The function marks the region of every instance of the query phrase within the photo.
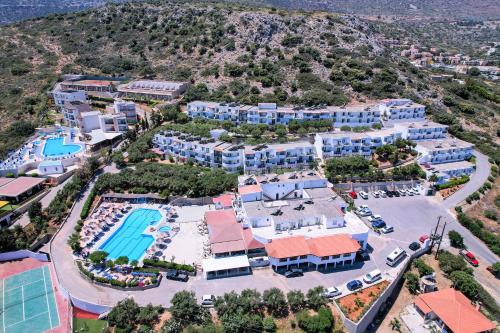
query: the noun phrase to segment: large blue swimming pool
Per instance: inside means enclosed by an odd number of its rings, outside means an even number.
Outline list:
[[[45,143],[42,154],[47,157],[62,156],[70,155],[78,152],[82,150],[82,146],[78,144],[64,144],[64,138],[48,138]]]
[[[108,252],[108,259],[115,259],[121,256],[127,256],[130,261],[135,260],[139,260],[151,245],[155,239],[150,235],[144,235],[143,233],[147,227],[157,224],[161,219],[161,214],[158,210],[141,208],[133,211],[128,215],[123,223],[98,249]]]

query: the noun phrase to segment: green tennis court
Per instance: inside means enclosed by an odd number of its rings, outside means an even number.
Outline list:
[[[59,320],[54,292],[49,271],[48,266],[44,266],[39,268],[30,270],[19,274],[13,275],[0,281],[0,302],[1,306],[0,327],[0,333],[14,333],[27,332],[40,333],[59,326]]]

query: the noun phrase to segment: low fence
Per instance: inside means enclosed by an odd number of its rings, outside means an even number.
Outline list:
[[[351,333],[360,333],[367,332],[369,325],[373,322],[382,306],[386,303],[388,299],[394,292],[396,290],[400,280],[413,260],[430,250],[429,242],[428,239],[425,245],[419,250],[415,252],[407,259],[403,262],[397,274],[386,289],[382,293],[379,297],[371,306],[358,322],[354,322],[347,318],[335,301],[334,303],[343,320],[344,325],[347,331]]]
[[[17,251],[16,251],[0,253],[0,262],[13,260],[17,260],[27,258],[32,258],[41,261],[46,262],[50,261],[50,259],[48,255],[44,253],[39,253],[33,252],[29,250],[19,250]]]
[[[213,204],[212,197],[205,197],[196,198],[176,197],[169,197],[169,204],[177,206],[201,206]]]
[[[378,182],[356,183],[337,183],[333,184],[333,189],[340,191],[352,191],[350,190],[358,191],[362,191],[369,192],[377,190],[392,190],[405,187],[411,187],[424,182],[420,180],[404,180],[402,181],[396,181]]]

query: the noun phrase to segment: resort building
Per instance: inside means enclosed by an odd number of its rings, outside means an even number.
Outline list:
[[[379,147],[386,144],[393,144],[398,138],[402,138],[401,133],[393,129],[386,129],[377,131],[360,133],[351,132],[329,133],[317,133],[315,139],[315,147],[319,158],[323,160],[334,157],[343,157],[355,155],[362,156],[366,158],[370,158],[374,150]]]
[[[78,100],[72,101],[66,101],[62,104],[61,109],[63,116],[64,123],[71,127],[81,127],[80,125],[82,114],[92,111],[89,104],[87,102]]]
[[[448,181],[453,178],[458,178],[464,176],[470,176],[475,170],[475,165],[467,161],[457,161],[459,162],[454,162],[438,164],[433,165],[427,172],[429,174],[436,174],[437,178],[436,184],[444,183]]]
[[[125,115],[120,113],[113,114],[103,114],[99,115],[99,119],[100,129],[107,133],[122,133],[128,131],[128,123],[127,119]]]
[[[155,135],[153,141],[154,147],[159,153],[176,157],[182,161],[186,161],[190,159],[201,165],[214,168],[218,167],[222,168],[228,172],[236,172],[243,171],[246,173],[253,173],[268,172],[276,168],[288,168],[292,169],[309,167],[314,162],[315,154],[313,145],[308,142],[298,142],[282,144],[264,144],[252,146],[237,145],[215,140],[211,138],[203,138],[191,135],[173,131],[164,131]]]
[[[243,255],[238,256],[215,258],[208,258],[202,260],[202,268],[205,279],[209,279],[230,277],[242,275],[246,275],[251,273],[250,264],[247,256]]]
[[[415,310],[421,317],[423,322],[428,325],[432,323],[437,326],[441,332],[470,333],[492,332],[497,326],[485,317],[471,301],[459,291],[451,288],[438,291],[422,294],[417,297],[413,304]]]
[[[17,203],[22,201],[27,198],[31,196],[42,189],[45,178],[29,177],[20,177],[16,178],[0,178],[0,200],[6,200],[10,202]]]
[[[411,121],[421,121],[425,119],[425,106],[420,104],[416,103],[409,99],[388,99],[381,102],[378,107],[384,121],[390,122]]]
[[[442,140],[425,141],[418,142],[416,149],[422,155],[420,158],[420,163],[429,163],[434,164],[447,163],[461,161],[468,159],[472,156],[474,145],[456,138],[447,138]]]
[[[110,93],[114,91],[113,81],[107,80],[103,80],[81,79],[74,80],[67,80],[60,83],[59,85],[62,90],[77,90],[89,92],[103,92]]]
[[[128,101],[119,100],[115,100],[113,106],[114,112],[118,114],[123,114],[126,118],[126,119],[129,124],[135,124],[137,121],[137,114],[136,105],[134,102]]]
[[[318,270],[334,269],[338,267],[342,267],[354,264],[357,252],[361,248],[358,242],[345,234],[332,235],[309,238],[303,236],[293,236],[274,239],[265,245],[266,250],[271,266],[275,270],[287,270],[291,268],[310,268]]]
[[[347,203],[334,193],[325,179],[313,172],[298,172],[296,173],[287,173],[277,176],[240,178],[240,185],[238,189],[239,196],[234,204],[238,220],[246,227],[252,228],[254,237],[264,243],[276,238],[293,235],[300,235],[310,237],[341,234],[348,234],[359,243],[361,247],[366,248],[369,228],[354,214],[346,211]]]
[[[222,209],[232,209],[234,200],[235,200],[235,195],[231,193],[232,194],[223,194],[217,197],[212,198],[212,201],[215,206],[216,211],[217,210]]]
[[[264,254],[264,244],[254,238],[250,228],[246,228],[241,224],[237,222],[235,211],[231,209],[222,210],[208,211],[204,215],[204,220],[208,228],[211,252],[214,257],[223,257],[239,255],[260,255]]]
[[[83,103],[87,102],[86,92],[81,90],[74,90],[72,89],[66,90],[54,89],[56,90],[52,91],[52,96],[54,100],[55,105],[59,108],[62,108],[66,102],[72,102],[76,101],[83,102]]]
[[[231,121],[238,124],[244,123],[274,125],[278,124],[287,125],[293,120],[298,121],[312,121],[323,120],[332,122],[333,125],[338,127],[345,126],[355,127],[360,126],[369,126],[380,123],[380,112],[376,105],[363,105],[339,107],[332,106],[326,107],[279,107],[274,103],[260,103],[256,106],[242,105],[234,103],[219,103],[211,102],[195,101],[187,104],[187,112],[190,117],[195,118],[202,118],[223,121]]]
[[[92,110],[89,104],[81,101],[73,101],[69,102],[65,102],[62,108],[64,122],[69,126],[74,127],[78,127],[82,133],[90,133],[91,131],[99,129],[106,133],[122,133],[128,131],[128,123],[126,114],[122,113],[104,114],[99,111]]]
[[[418,121],[416,122],[404,122],[395,124],[394,127],[395,131],[400,132],[403,138],[414,141],[443,139],[447,137],[448,131],[447,133],[448,126],[437,123],[430,121]]]
[[[176,98],[186,90],[188,86],[188,82],[157,81],[155,80],[137,80],[126,84],[120,85],[118,89],[119,96],[129,98],[143,100],[171,100]]]
[[[41,162],[40,163],[37,169],[39,174],[43,176],[57,174],[63,174],[65,171],[65,167],[61,160],[45,160]]]

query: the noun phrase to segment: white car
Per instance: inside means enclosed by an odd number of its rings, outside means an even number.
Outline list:
[[[400,195],[401,196],[406,196],[407,193],[406,192],[404,189],[399,189],[398,192]]]
[[[201,299],[201,305],[205,307],[210,307],[214,306],[215,300],[215,296],[213,295],[203,295]]]
[[[372,211],[369,209],[363,209],[365,210],[358,211],[357,214],[362,217],[370,216],[372,215]]]
[[[374,222],[382,219],[383,218],[379,215],[372,215],[370,216],[366,219],[370,222]]]
[[[341,295],[342,293],[338,288],[334,287],[328,287],[323,294],[324,297],[331,298]]]
[[[389,225],[387,225],[381,229],[381,232],[385,234],[389,233],[394,231],[394,227]]]
[[[258,258],[253,258],[249,259],[250,266],[253,267],[264,267],[269,265],[270,263],[269,258],[267,257],[256,257]]]
[[[410,190],[416,195],[420,195],[420,190],[419,188],[415,186],[416,187],[414,187]]]
[[[405,193],[406,191],[407,195],[412,196],[414,195],[414,192],[410,189],[405,189]]]
[[[388,196],[387,195],[386,191],[382,190],[379,191],[380,196],[384,198]]]
[[[372,283],[382,278],[381,271],[377,269],[374,270],[368,273],[363,277],[363,281],[367,283]]]
[[[368,193],[364,191],[361,191],[358,193],[360,197],[366,200],[367,198],[368,200]]]
[[[380,196],[380,192],[378,191],[373,191],[372,194],[375,198],[379,198]]]

